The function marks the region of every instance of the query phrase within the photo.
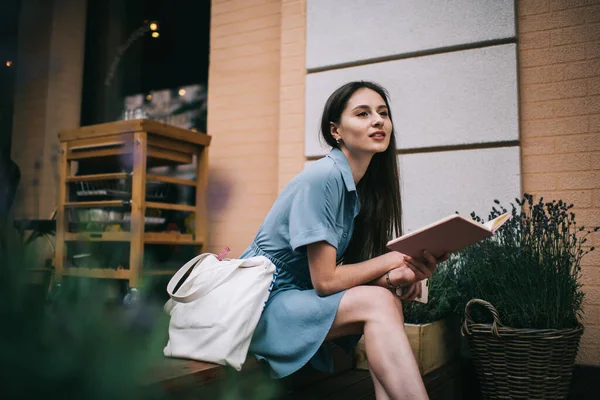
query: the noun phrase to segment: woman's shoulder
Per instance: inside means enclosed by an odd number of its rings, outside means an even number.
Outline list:
[[[296,177],[292,182],[303,185],[307,184],[311,186],[329,186],[333,185],[336,186],[343,185],[343,180],[341,172],[336,166],[334,161],[329,157],[324,157],[315,161],[311,161],[305,167]]]

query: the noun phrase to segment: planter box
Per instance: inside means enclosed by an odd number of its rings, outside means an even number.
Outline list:
[[[459,328],[449,320],[445,319],[431,323],[423,324],[405,324],[405,329],[414,355],[422,375],[426,375],[453,360],[458,356],[459,342]],[[355,355],[356,369],[368,369],[368,363],[363,336],[357,345]]]

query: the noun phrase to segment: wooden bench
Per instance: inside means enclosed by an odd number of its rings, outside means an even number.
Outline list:
[[[203,398],[218,398],[217,394],[221,394],[226,391],[238,391],[242,394],[258,390],[262,390],[266,395],[259,397],[272,399],[289,398],[290,393],[298,391],[305,387],[352,370],[354,360],[340,349],[334,347],[334,358],[335,370],[333,374],[322,373],[307,366],[291,376],[281,380],[274,380],[269,377],[266,367],[258,362],[254,357],[250,357],[244,365],[242,371],[238,372],[231,368],[197,361],[179,359],[165,358],[151,370],[148,379],[145,384],[167,393],[170,398],[179,399],[193,398],[192,393]]]
[[[374,391],[369,372],[354,369],[352,360],[340,351],[335,353],[336,371],[332,374],[321,373],[307,366],[291,376],[280,380],[270,380],[265,368],[253,359],[247,361],[241,373],[226,367],[196,361],[173,359],[165,359],[153,369],[146,384],[164,392],[172,399],[221,398],[227,393],[233,398],[262,399],[283,399],[302,400],[326,398],[331,399],[375,399]],[[445,366],[425,376],[424,381],[431,400],[451,400],[460,399],[460,383],[458,362]]]

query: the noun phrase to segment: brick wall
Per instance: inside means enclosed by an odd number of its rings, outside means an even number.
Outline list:
[[[56,206],[58,134],[59,129],[79,126],[83,67],[83,54],[85,31],[86,0],[56,0],[52,2],[37,0],[23,0],[21,8],[19,35],[17,75],[15,90],[12,147],[12,157],[21,169],[21,180],[15,204],[15,213],[20,216],[47,218]]]
[[[305,82],[306,70],[305,66],[306,30],[306,0],[283,0],[281,15],[281,53],[280,76],[280,104],[279,127],[279,156],[278,191],[282,190],[289,181],[302,170],[304,163],[304,123],[305,101]]]
[[[33,185],[39,180],[40,169],[35,167],[35,162],[43,157],[44,147],[43,133],[45,129],[46,109],[45,95],[48,85],[48,65],[50,46],[49,32],[51,28],[51,20],[47,17],[47,13],[51,13],[51,2],[41,4],[37,1],[30,0],[22,2],[19,25],[19,34],[16,82],[14,90],[14,106],[11,156],[21,170],[21,179],[14,205],[15,213],[20,216],[39,216],[39,196],[34,195],[35,189],[40,187]]]
[[[519,58],[523,191],[546,197],[561,199],[574,204],[578,224],[588,226],[600,226],[600,0],[517,0]],[[586,294],[584,323],[585,328],[577,363],[600,365],[600,264],[600,251],[596,251],[583,260],[582,275]],[[590,244],[600,248],[600,234],[596,234]]]
[[[209,191],[209,224],[208,251],[219,251],[227,245],[232,249],[232,256],[238,256],[249,244],[276,197],[278,191],[279,117],[280,99],[281,35],[282,0],[213,0],[211,11],[210,58],[208,92],[208,132],[213,138],[210,148]]]

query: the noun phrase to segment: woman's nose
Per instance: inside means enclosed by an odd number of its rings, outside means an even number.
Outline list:
[[[376,126],[382,126],[384,121],[383,117],[377,113],[376,113],[374,118],[373,121],[373,125]]]

